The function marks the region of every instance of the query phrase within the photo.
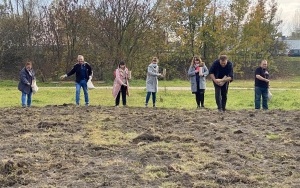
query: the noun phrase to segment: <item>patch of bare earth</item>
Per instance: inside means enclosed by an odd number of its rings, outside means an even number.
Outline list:
[[[261,111],[229,111],[225,113],[209,110],[187,110],[140,108],[119,108],[94,106],[86,107],[76,107],[72,105],[48,106],[41,108],[0,108],[0,187],[173,187],[295,187],[300,187],[300,111],[283,111],[279,110]]]

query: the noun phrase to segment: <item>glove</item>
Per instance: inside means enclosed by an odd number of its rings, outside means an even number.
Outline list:
[[[65,74],[60,77],[62,79],[63,79],[67,77],[67,74]]]

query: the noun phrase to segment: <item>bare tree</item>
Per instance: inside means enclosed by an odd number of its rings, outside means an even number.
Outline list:
[[[94,28],[91,32],[92,34],[90,35],[92,43],[95,49],[100,51],[103,58],[100,62],[99,67],[103,68],[100,72],[106,72],[103,69],[113,69],[120,60],[128,61],[131,68],[139,66],[134,63],[137,59],[141,59],[146,51],[153,49],[152,40],[147,40],[150,36],[154,36],[152,33],[154,29],[153,27],[155,7],[152,6],[150,1],[144,1],[142,2],[138,0],[131,1],[123,0],[108,0],[99,2],[98,4],[94,1],[90,4],[93,8],[94,24]]]
[[[300,39],[300,9],[299,9],[295,11],[293,22],[292,28],[292,32],[291,39]]]

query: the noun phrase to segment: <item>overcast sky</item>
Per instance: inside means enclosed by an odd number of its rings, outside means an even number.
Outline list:
[[[300,0],[277,0],[278,4],[278,15],[281,20],[283,20],[284,23],[282,25],[282,31],[284,35],[288,35],[292,32],[293,28],[296,24],[294,23],[296,22],[295,18],[296,10],[298,13],[298,24],[300,24]]]
[[[290,35],[294,28],[296,24],[295,23],[295,18],[296,10],[298,13],[298,23],[300,27],[300,0],[275,0],[278,4],[278,9],[277,13],[278,19],[283,20],[283,23],[280,28],[284,35]],[[47,4],[50,2],[47,0],[38,0]],[[219,0],[220,2],[224,2],[226,0]]]

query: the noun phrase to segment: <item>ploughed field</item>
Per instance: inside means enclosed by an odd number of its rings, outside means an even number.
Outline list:
[[[215,187],[300,187],[300,111],[284,111],[280,110],[260,111],[243,110],[220,113],[215,110],[203,109],[198,110],[147,108],[120,108],[96,106],[81,107],[66,104],[59,106],[54,106],[23,108],[0,108],[0,187],[119,187]]]

